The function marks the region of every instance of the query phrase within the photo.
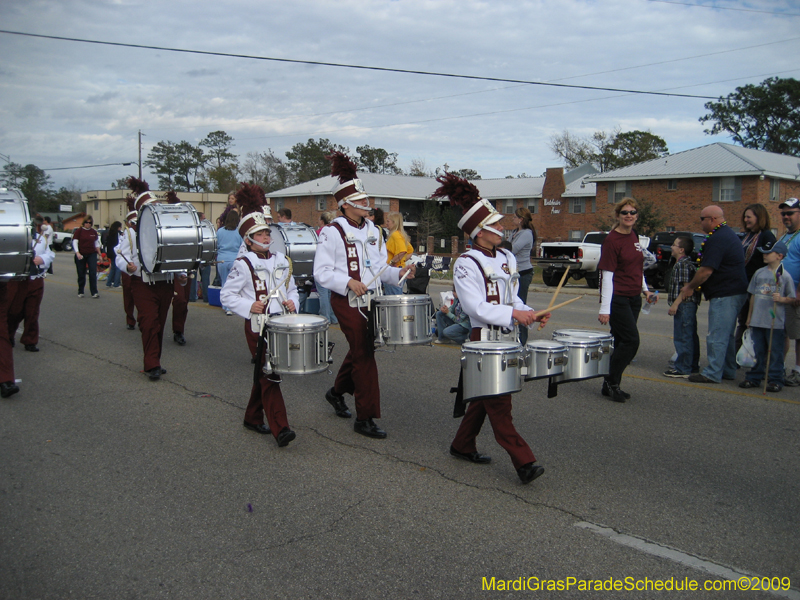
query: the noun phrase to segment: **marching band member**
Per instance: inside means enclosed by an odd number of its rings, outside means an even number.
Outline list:
[[[38,352],[39,328],[39,313],[44,291],[44,279],[55,256],[49,245],[49,241],[43,230],[44,219],[38,216],[33,219],[36,231],[32,244],[34,257],[30,277],[24,280],[8,282],[8,292],[11,297],[8,312],[8,329],[11,342],[13,347],[15,334],[20,322],[24,321],[24,331],[20,338],[25,350],[31,352]]]
[[[129,228],[115,250],[117,267],[124,273],[131,275],[131,289],[138,316],[139,329],[141,330],[144,358],[144,371],[153,382],[157,380],[167,371],[161,367],[160,360],[162,351],[163,333],[174,291],[173,275],[167,274],[163,280],[144,282],[136,241],[137,234]],[[128,186],[136,196],[135,208],[139,214],[144,206],[156,201],[156,196],[150,193],[148,184],[144,181],[131,177],[128,181]],[[185,285],[186,275],[180,275],[176,278]]]
[[[131,276],[126,269],[120,271],[121,275],[121,282],[123,297],[123,305],[126,318],[126,326],[128,330],[134,330],[137,321],[134,313],[135,307],[131,286]],[[128,210],[125,220],[125,227],[121,233],[121,237],[128,237],[128,247],[136,249],[135,237],[136,225],[138,213],[135,208],[135,197],[129,194],[126,199]],[[121,245],[121,240],[115,249],[115,264],[119,265],[116,259],[116,253],[118,253]]]
[[[298,304],[298,293],[291,272],[291,263],[284,254],[269,252],[270,230],[263,210],[264,192],[257,186],[244,183],[236,195],[237,202],[242,208],[243,216],[238,228],[248,250],[235,260],[221,291],[221,303],[245,319],[245,335],[251,354],[257,358],[256,372],[243,424],[246,428],[261,434],[273,434],[279,447],[285,447],[297,436],[289,426],[284,401],[279,384],[281,380],[280,375],[264,373],[263,368],[267,359],[263,353],[263,317],[252,316],[282,313],[281,304],[290,312],[294,312]],[[273,291],[283,295],[284,300],[271,296]],[[273,284],[282,289],[271,289]],[[263,423],[266,414],[267,424]]]
[[[549,313],[536,318],[532,309],[524,304],[517,295],[518,282],[511,278],[516,272],[516,261],[512,253],[498,247],[503,240],[503,227],[498,223],[503,217],[488,202],[480,198],[478,189],[465,179],[447,173],[436,180],[442,185],[431,196],[435,198],[449,197],[451,205],[459,205],[465,213],[458,225],[473,241],[472,249],[460,256],[454,266],[454,287],[473,326],[470,340],[493,339],[505,336],[516,341],[516,322],[526,327],[535,321],[547,323]],[[450,455],[478,464],[488,464],[492,458],[477,451],[476,439],[487,415],[497,441],[508,453],[522,483],[526,484],[543,474],[544,468],[536,464],[536,459],[528,445],[513,425],[511,394],[489,396],[471,401],[468,408],[464,407],[462,378],[459,377],[454,414],[455,418],[464,416],[450,447]]]
[[[366,306],[352,307],[348,298],[348,292],[359,298],[376,288],[382,282],[398,286],[400,277],[410,269],[409,279],[413,277],[414,265],[401,269],[387,265],[387,254],[380,230],[367,218],[370,209],[368,196],[364,191],[362,183],[356,176],[356,166],[344,153],[334,152],[328,159],[332,164],[332,175],[339,178],[340,184],[334,189],[333,193],[342,214],[320,232],[313,270],[314,277],[322,286],[331,290],[331,305],[349,345],[349,349],[334,383],[325,396],[339,417],[348,418],[352,416],[344,400],[344,394],[354,394],[356,408],[355,433],[383,440],[387,434],[372,420],[380,417],[380,393],[377,368],[374,356],[374,336],[372,314]],[[384,271],[376,281],[369,282],[385,266]]]
[[[174,278],[174,294],[172,302],[172,321],[173,339],[179,346],[184,346],[186,342],[184,335],[185,329],[185,325],[188,314],[189,296],[190,288],[188,285],[180,283],[180,278]],[[170,204],[176,204],[181,202],[174,190],[167,192],[167,202]],[[194,279],[190,280],[194,283]]]
[[[10,295],[8,291],[8,282],[0,281],[0,397],[7,398],[20,391],[15,379],[12,347],[8,329],[8,311],[10,304]]]

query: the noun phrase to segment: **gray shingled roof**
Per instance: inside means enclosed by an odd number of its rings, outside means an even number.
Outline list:
[[[782,179],[798,179],[800,175],[800,158],[791,156],[750,149],[723,143],[716,143],[708,145],[596,175],[588,176],[585,181],[604,181],[732,176],[762,175]]]

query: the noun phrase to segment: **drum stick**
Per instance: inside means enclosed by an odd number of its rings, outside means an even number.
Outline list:
[[[548,310],[552,307],[565,281],[567,276],[570,269],[570,265],[567,265],[566,269],[563,274],[561,279],[552,297],[548,306]],[[542,329],[545,325],[541,323],[540,324],[537,331]]]
[[[545,314],[550,313],[558,309],[574,302],[582,298],[584,296],[582,295],[569,300],[563,302],[554,306],[549,307],[549,308],[534,312],[534,316],[538,317]]]
[[[382,267],[372,280],[365,284],[367,288],[375,282],[383,273],[389,266],[393,266],[400,262],[407,253],[406,252],[402,252],[395,255],[390,263],[387,264]]]

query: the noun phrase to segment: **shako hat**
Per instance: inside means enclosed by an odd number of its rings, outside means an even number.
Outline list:
[[[147,204],[157,201],[157,197],[149,192],[149,186],[146,181],[138,179],[134,177],[130,177],[127,182],[129,188],[135,197],[135,210],[139,211]]]
[[[347,155],[339,151],[335,151],[330,155],[325,158],[331,162],[331,176],[339,178],[339,183],[332,191],[338,206],[341,208],[344,203],[368,198],[361,180],[357,178],[357,166]]]
[[[477,187],[465,179],[447,172],[443,176],[437,177],[436,181],[442,185],[430,196],[434,198],[449,198],[451,206],[460,206],[463,212],[463,216],[458,223],[458,227],[471,238],[474,238],[481,229],[485,229],[502,236],[501,232],[489,226],[503,219],[503,214],[496,211],[494,207],[486,200],[481,198]]]
[[[246,238],[261,230],[269,230],[269,225],[266,220],[264,209],[266,199],[264,191],[258,186],[253,184],[242,183],[240,188],[236,193],[236,200],[242,210],[242,216],[238,228],[239,233],[242,238]]]

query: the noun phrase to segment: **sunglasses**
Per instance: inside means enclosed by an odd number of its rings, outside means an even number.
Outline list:
[[[633,216],[637,215],[637,210],[631,210],[627,211],[625,210],[621,210],[619,214],[624,216],[628,216],[629,215]]]
[[[792,215],[797,213],[799,211],[783,211],[779,214],[783,217],[791,216]]]
[[[708,216],[701,216],[700,219],[700,223],[704,223],[702,222],[706,219],[711,219],[714,217]]]

